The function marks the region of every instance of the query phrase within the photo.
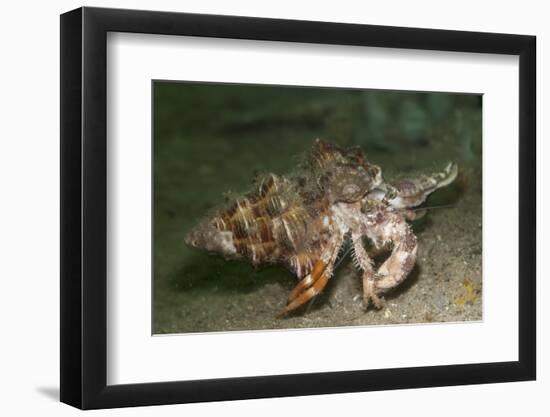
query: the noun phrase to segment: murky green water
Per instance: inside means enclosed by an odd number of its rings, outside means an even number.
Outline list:
[[[171,333],[421,322],[479,320],[481,314],[481,96],[467,95],[215,84],[154,82],[154,328],[153,333]],[[356,296],[361,293],[360,277],[346,260],[341,264],[326,290],[313,304],[284,320],[274,318],[297,280],[283,267],[272,265],[257,269],[245,262],[231,261],[187,247],[184,242],[185,233],[210,211],[224,202],[224,195],[230,198],[248,190],[255,176],[271,172],[281,175],[292,170],[303,160],[317,137],[344,146],[360,145],[366,153],[368,160],[381,166],[386,177],[441,170],[447,161],[457,161],[460,166],[460,176],[454,184],[433,194],[428,205],[453,204],[456,208],[435,210],[412,226],[419,239],[419,255],[415,269],[405,283],[388,297],[386,309],[364,311]]]

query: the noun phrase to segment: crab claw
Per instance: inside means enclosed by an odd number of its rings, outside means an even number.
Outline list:
[[[323,273],[327,266],[324,262],[319,260],[315,264],[310,274],[303,278],[294,288],[290,293],[288,297],[288,303],[292,302],[300,293],[304,291],[316,282],[320,277],[322,273]]]
[[[391,181],[389,185],[395,189],[395,197],[389,200],[389,204],[395,208],[411,208],[422,204],[431,193],[438,189],[448,185],[456,179],[458,172],[458,165],[452,162],[447,165],[443,171],[429,175],[422,175],[418,177]]]
[[[328,278],[325,274],[321,274],[319,278],[315,281],[313,285],[306,290],[302,292],[280,312],[277,316],[277,319],[285,315],[291,311],[301,306],[310,300],[321,292],[324,288],[328,282]]]

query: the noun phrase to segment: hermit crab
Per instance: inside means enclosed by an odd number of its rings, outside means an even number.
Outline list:
[[[422,204],[430,193],[451,183],[456,178],[458,168],[455,163],[449,163],[442,172],[397,180],[385,180],[379,166],[369,163],[360,148],[344,148],[316,139],[307,164],[303,171],[287,176],[268,175],[260,179],[254,189],[199,223],[186,235],[186,243],[196,248],[221,254],[227,259],[248,259],[252,264],[281,263],[288,267],[298,279],[298,283],[288,296],[286,306],[280,313],[280,317],[303,305],[321,292],[333,274],[341,249],[346,242],[350,242],[356,265],[362,273],[364,305],[381,308],[384,302],[383,295],[403,282],[416,263],[417,240],[407,221],[415,220],[416,214],[413,208]],[[376,268],[365,246],[366,240],[376,249],[389,248],[392,252],[381,265]]]

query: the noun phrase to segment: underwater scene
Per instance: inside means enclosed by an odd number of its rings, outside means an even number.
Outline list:
[[[482,320],[482,95],[465,94],[167,81],[153,81],[153,334],[161,334],[473,321]]]

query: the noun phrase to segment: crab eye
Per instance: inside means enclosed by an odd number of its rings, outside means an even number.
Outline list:
[[[371,180],[374,184],[374,186],[375,186],[379,185],[382,181],[382,175],[380,167],[375,165],[372,165],[369,169],[369,173]]]

